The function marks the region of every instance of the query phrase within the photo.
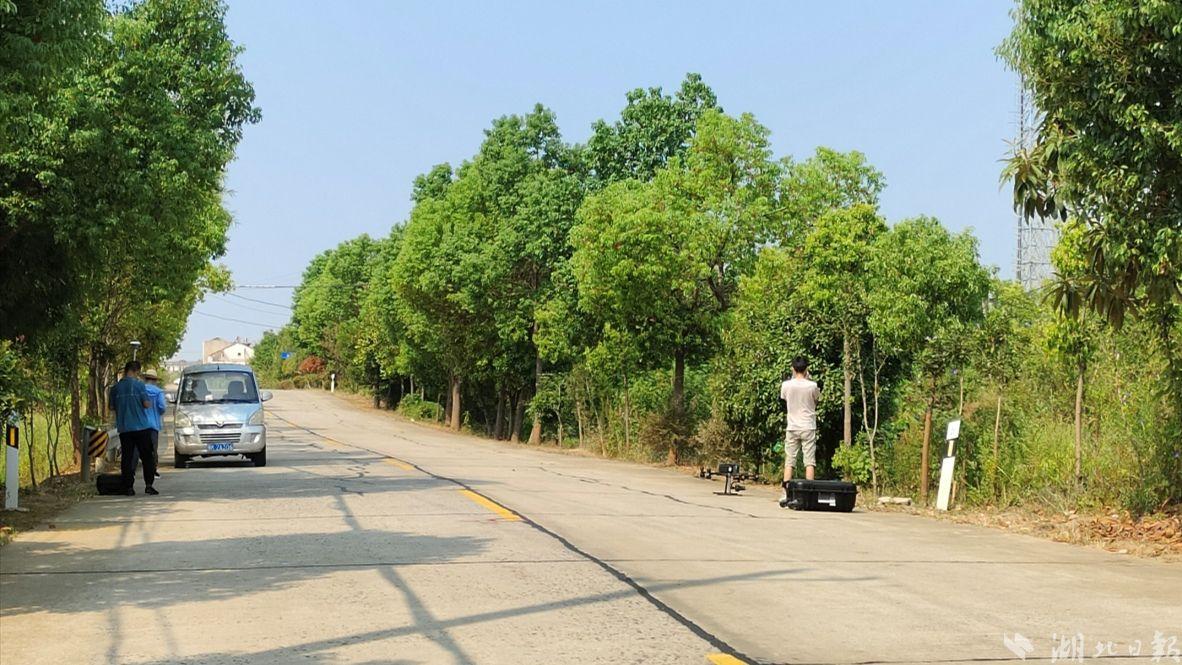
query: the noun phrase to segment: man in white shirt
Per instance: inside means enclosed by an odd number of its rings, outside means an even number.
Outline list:
[[[808,362],[804,357],[798,356],[792,360],[793,377],[781,383],[780,398],[786,402],[786,433],[785,437],[784,494],[781,499],[781,506],[787,503],[787,482],[791,480],[799,451],[803,451],[806,479],[814,480],[816,440],[816,408],[820,393],[817,383],[808,378]]]

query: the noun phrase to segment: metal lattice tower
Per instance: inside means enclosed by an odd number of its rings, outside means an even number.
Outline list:
[[[1026,291],[1036,289],[1053,276],[1053,267],[1051,263],[1051,252],[1059,240],[1059,232],[1053,220],[1049,220],[1036,216],[1028,219],[1024,214],[1019,213],[1017,221],[1017,241],[1015,266],[1016,278]],[[1017,149],[1027,149],[1033,145],[1036,115],[1024,78],[1019,83]]]

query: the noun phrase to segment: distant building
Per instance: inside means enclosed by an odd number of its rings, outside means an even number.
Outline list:
[[[202,361],[209,363],[230,363],[247,364],[253,359],[254,351],[253,347],[250,343],[239,338],[231,341],[220,338],[215,338],[203,341]]]
[[[164,368],[167,373],[174,376],[178,375],[186,367],[194,363],[183,359],[178,358],[174,359],[170,359],[164,363]]]

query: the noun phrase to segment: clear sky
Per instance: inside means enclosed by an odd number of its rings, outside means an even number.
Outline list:
[[[362,232],[380,236],[408,215],[412,177],[445,160],[457,164],[474,153],[493,117],[527,111],[538,101],[555,110],[567,141],[584,142],[596,118],[615,119],[631,88],[657,86],[674,91],[687,71],[701,73],[727,112],[751,112],[771,130],[775,154],[806,158],[818,145],[863,152],[887,177],[881,207],[890,222],[923,213],[936,216],[952,229],[972,228],[980,240],[982,259],[1012,277],[1016,222],[998,178],[1006,140],[1016,133],[1017,82],[993,53],[1011,27],[1005,0],[937,0],[790,2],[450,2],[229,0],[229,34],[246,49],[240,60],[255,88],[264,119],[248,129],[229,173],[227,203],[235,218],[225,259],[238,284],[297,284],[307,262],[316,254]],[[215,336],[257,338],[288,320],[288,309],[215,294],[197,305],[179,355],[196,360],[202,339]],[[289,305],[290,290],[241,290],[235,295]]]

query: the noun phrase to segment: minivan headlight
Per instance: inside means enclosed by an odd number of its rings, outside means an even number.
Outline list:
[[[256,426],[264,424],[264,414],[263,409],[260,408],[253,413],[250,417],[248,421],[248,425]]]
[[[189,428],[193,427],[193,422],[190,416],[185,411],[177,411],[176,416],[175,424],[177,428]]]

